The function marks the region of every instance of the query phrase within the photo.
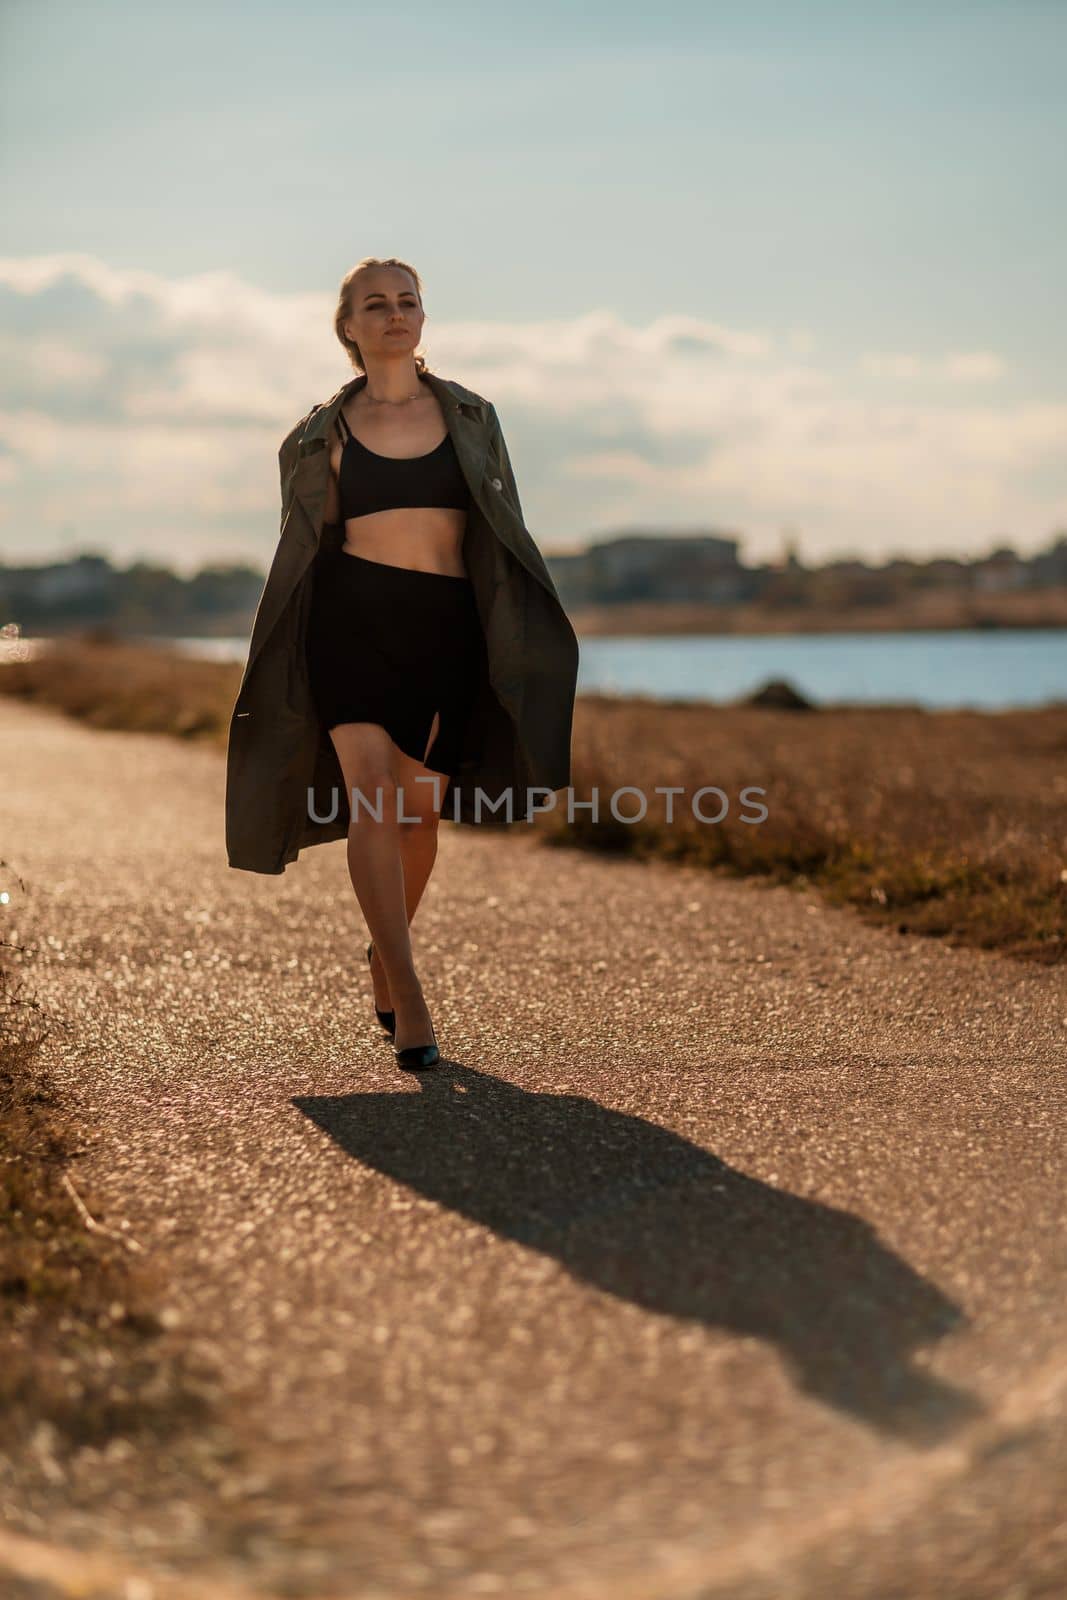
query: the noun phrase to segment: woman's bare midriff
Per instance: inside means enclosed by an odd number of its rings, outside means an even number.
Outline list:
[[[468,576],[461,552],[467,517],[466,511],[447,507],[414,507],[389,509],[346,520],[341,551],[368,560],[419,571],[458,577]],[[428,395],[420,407],[417,427],[398,441],[398,437],[365,438],[365,423],[356,411],[358,435],[372,448],[383,454],[397,454],[395,446],[409,444],[412,457],[432,449],[446,422],[435,398]],[[324,521],[337,522],[340,512],[338,480],[342,450],[340,440],[335,440],[330,447],[330,472]],[[344,413],[351,429],[351,406]]]
[[[467,514],[454,508],[403,508],[375,513],[346,521],[343,551],[366,559],[421,571],[461,577],[467,575],[461,553],[461,545]]]

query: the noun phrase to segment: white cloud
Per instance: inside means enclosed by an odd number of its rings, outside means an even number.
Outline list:
[[[427,321],[423,342],[430,366],[493,398],[505,425],[531,529],[545,550],[576,546],[586,533],[624,525],[732,528],[749,560],[778,552],[782,526],[799,527],[804,553],[971,550],[1005,536],[1031,549],[1067,520],[1067,403],[974,401],[973,385],[998,379],[1005,367],[994,352],[866,354],[852,374],[819,360],[810,330],[738,329],[678,313],[635,327],[603,307],[575,317],[516,323]],[[0,514],[6,559],[38,559],[88,543],[123,560],[146,554],[188,570],[206,560],[241,556],[267,564],[277,536],[277,446],[292,422],[344,382],[352,370],[332,331],[333,294],[269,292],[224,271],[175,280],[75,255],[0,259]]]
[[[987,382],[1002,377],[1006,371],[1006,365],[1002,358],[990,351],[954,352],[940,358],[924,358],[916,354],[868,353],[862,359],[862,368],[876,377],[908,379],[944,379],[961,382]]]

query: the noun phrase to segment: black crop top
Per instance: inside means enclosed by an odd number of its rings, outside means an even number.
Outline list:
[[[400,458],[386,457],[370,450],[351,432],[342,414],[338,413],[338,426],[343,442],[338,479],[340,514],[342,522],[385,509],[437,506],[468,510],[470,506],[470,491],[457,457],[450,431],[433,451],[417,457]]]

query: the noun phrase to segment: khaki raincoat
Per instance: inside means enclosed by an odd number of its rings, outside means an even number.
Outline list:
[[[526,527],[505,442],[494,406],[459,383],[427,372],[423,375],[440,402],[472,499],[462,547],[487,645],[488,676],[483,677],[467,735],[459,774],[443,788],[442,818],[497,827],[524,820],[570,782],[570,747],[579,645],[540,552]],[[351,806],[334,746],[313,705],[304,648],[315,563],[320,550],[338,548],[344,539],[343,523],[324,524],[331,430],[341,406],[368,380],[362,373],[308,413],[286,436],[279,451],[282,502],[279,540],[255,616],[246,666],[231,717],[228,740],[225,813],[226,849],[231,868],[280,875],[305,847],[346,837]]]

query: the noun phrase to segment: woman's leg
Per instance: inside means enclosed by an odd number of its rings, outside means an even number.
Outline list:
[[[348,836],[348,863],[351,880],[374,943],[372,972],[377,1007],[396,1011],[395,1048],[432,1041],[430,1018],[414,967],[408,928],[435,862],[440,805],[447,779],[401,752],[378,723],[349,723],[332,728],[331,734],[349,793],[354,789],[365,797],[366,804],[354,805]],[[397,790],[403,791],[399,816],[413,821],[398,821]],[[366,807],[381,811],[380,822]],[[438,781],[415,783],[417,776]]]
[[[399,842],[404,875],[406,912],[410,926],[434,866],[437,853],[440,810],[448,780],[447,776],[413,760],[403,752],[396,750],[395,772],[403,793]],[[388,981],[375,945],[370,966],[375,1006],[382,1010],[393,1010]],[[436,717],[430,738],[435,737],[438,721]],[[427,781],[414,782],[417,777]],[[438,783],[428,781],[436,777]]]

